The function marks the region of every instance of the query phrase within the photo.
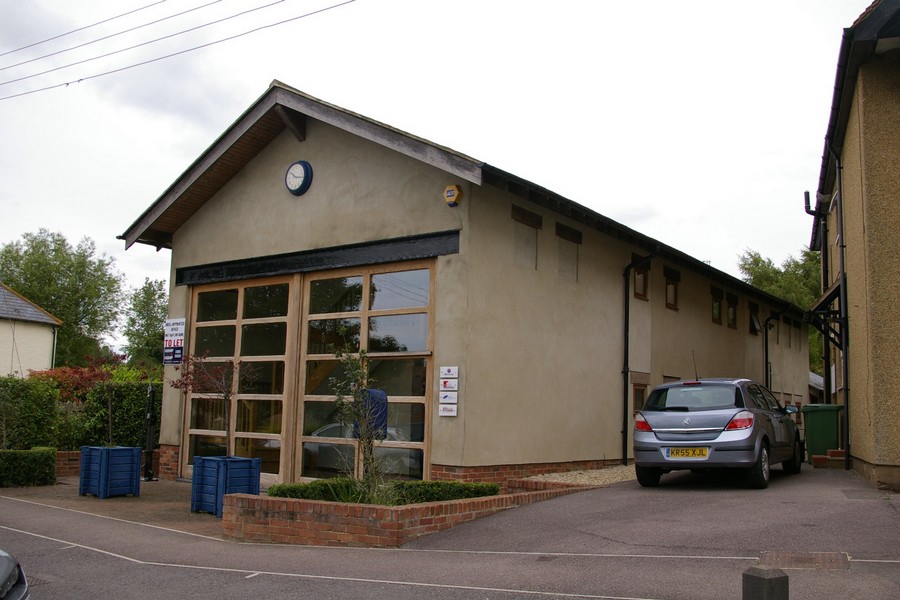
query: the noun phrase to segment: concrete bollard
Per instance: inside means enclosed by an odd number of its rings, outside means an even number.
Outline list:
[[[762,568],[753,566],[743,572],[742,600],[789,600],[789,584],[788,577],[781,569],[773,568]]]

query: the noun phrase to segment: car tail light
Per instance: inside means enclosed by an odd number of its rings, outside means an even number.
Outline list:
[[[736,414],[731,420],[725,428],[725,430],[739,430],[751,428],[754,422],[754,414],[746,409]]]
[[[635,430],[639,431],[648,432],[652,432],[652,428],[643,416],[642,414],[638,413],[635,418]]]

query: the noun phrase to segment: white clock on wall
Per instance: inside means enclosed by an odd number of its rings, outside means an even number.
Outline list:
[[[299,160],[290,165],[285,174],[285,184],[288,190],[295,196],[299,196],[305,193],[309,188],[312,182],[313,173],[310,163],[304,160]]]

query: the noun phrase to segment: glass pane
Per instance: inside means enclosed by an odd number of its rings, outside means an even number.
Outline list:
[[[239,437],[235,439],[235,455],[247,458],[261,458],[261,463],[260,468],[263,473],[277,474],[279,472],[281,444],[279,440],[269,439],[257,439],[241,438]]]
[[[352,474],[354,470],[355,454],[355,446],[337,444],[305,442],[302,447],[302,477],[326,478]]]
[[[223,362],[207,362],[197,363],[194,368],[192,393],[214,393],[219,394],[224,390],[231,390],[234,376],[234,363],[230,361]]]
[[[424,424],[425,408],[423,403],[388,403],[388,440],[419,442],[424,441]]]
[[[371,387],[384,390],[389,397],[394,396],[425,396],[425,387],[426,363],[425,359],[370,359],[369,364],[369,377]]]
[[[310,320],[308,331],[308,354],[334,354],[335,349],[345,349],[349,346],[349,351],[354,352],[359,351],[360,329],[360,319],[356,318],[336,319]]]
[[[338,437],[347,438],[352,437],[352,426],[345,428],[340,427],[339,418],[334,402],[304,402],[304,414],[303,435],[310,435],[322,437]]]
[[[331,383],[329,379],[342,377],[344,372],[343,364],[336,360],[331,360],[327,361],[307,361],[307,368],[305,395],[334,395],[335,391],[334,387]]]
[[[196,333],[195,354],[198,356],[233,356],[235,347],[235,336],[236,328],[232,325],[224,325],[226,326],[197,327],[195,331]]]
[[[286,323],[267,323],[248,325],[242,325],[241,356],[277,355],[281,355],[285,353]]]
[[[224,431],[225,425],[225,401],[220,398],[203,398],[193,397],[191,400],[191,410],[190,429],[200,429]]]
[[[277,434],[281,433],[282,413],[282,402],[278,400],[252,400],[242,399],[237,402],[236,431],[255,433],[270,433]]]
[[[226,442],[225,437],[217,436],[189,435],[189,439],[188,459],[191,463],[194,456],[208,457],[215,456],[226,456]]]
[[[285,367],[283,361],[256,361],[240,363],[239,393],[252,394],[282,394],[284,390],[284,379]]]
[[[286,316],[288,311],[289,285],[281,284],[246,288],[244,294],[243,317],[247,319],[254,318],[263,318],[281,316]]]
[[[237,319],[238,289],[220,290],[219,291],[204,292],[198,293],[197,321],[201,322],[206,321],[229,320]]]
[[[419,449],[399,448],[388,448],[380,447],[375,449],[375,456],[384,474],[391,479],[407,479],[422,480],[423,451]]]
[[[375,309],[389,309],[427,306],[429,302],[430,286],[429,269],[378,274],[372,276],[370,292],[370,308]]]
[[[311,282],[310,289],[310,314],[316,314],[357,311],[361,309],[362,289],[362,276],[319,280]]]
[[[428,320],[427,314],[409,314],[407,315],[398,315],[374,317],[369,319],[369,352],[418,352],[427,350]]]

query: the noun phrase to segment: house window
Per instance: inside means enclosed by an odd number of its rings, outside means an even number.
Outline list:
[[[382,267],[321,274],[309,278],[304,291],[306,308],[301,329],[307,334],[302,357],[302,426],[299,477],[326,478],[361,472],[362,468],[352,425],[341,424],[335,410],[335,392],[332,379],[341,376],[343,369],[333,352],[340,347],[354,354],[365,350],[367,375],[372,388],[383,390],[388,395],[387,438],[377,444],[376,455],[389,477],[401,479],[423,479],[425,463],[425,436],[431,348],[430,323],[432,296],[431,269],[426,264],[403,269]]]
[[[748,303],[749,315],[749,333],[753,335],[758,335],[762,330],[762,325],[759,318],[758,311],[758,305],[755,303]]]
[[[515,223],[514,261],[517,265],[537,270],[538,232],[542,227],[542,216],[515,205],[512,206],[511,216]]]
[[[678,285],[680,281],[680,272],[666,267],[664,270],[666,297],[666,307],[673,310],[678,310]]]
[[[737,329],[737,315],[738,299],[736,295],[732,294],[726,294],[726,312],[727,326],[730,328]]]
[[[642,384],[635,384],[633,387],[633,414],[634,414],[641,410],[644,404],[646,397],[647,386]]]
[[[578,282],[579,248],[582,242],[582,233],[579,231],[558,223],[556,225],[556,235],[558,239],[558,272],[561,278]]]
[[[711,317],[713,322],[717,324],[722,324],[722,307],[723,293],[722,289],[713,286],[711,289]]]
[[[285,375],[290,336],[288,324],[294,312],[289,301],[290,279],[281,278],[237,284],[206,286],[194,290],[191,347],[192,355],[205,357],[205,363],[221,369],[224,376],[231,378],[232,396],[231,406],[227,406],[218,394],[195,387],[188,396],[188,462],[195,456],[218,456],[226,454],[226,437],[232,437],[234,455],[261,458],[261,472],[276,474],[280,472],[284,403],[287,379]]]
[[[637,266],[633,269],[633,279],[634,297],[638,299],[645,300],[649,299],[648,287],[649,277],[649,265],[645,262],[644,264]],[[632,254],[632,263],[641,259],[638,255]]]

